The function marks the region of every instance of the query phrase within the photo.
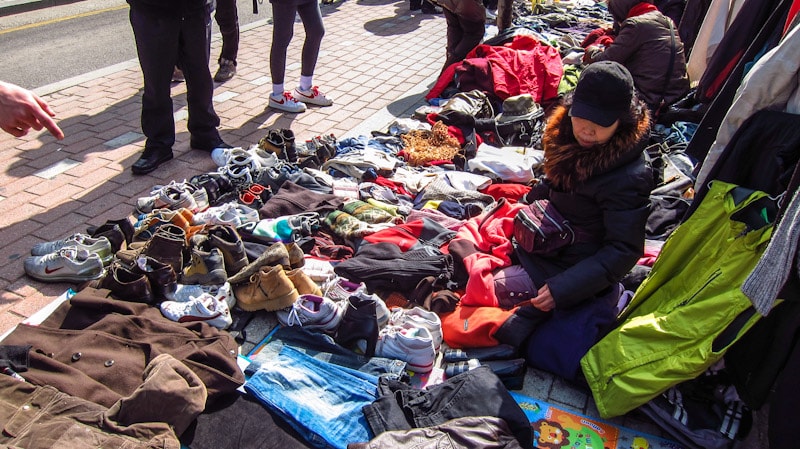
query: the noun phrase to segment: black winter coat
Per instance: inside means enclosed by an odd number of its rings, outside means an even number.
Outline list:
[[[545,157],[543,186],[533,190],[528,199],[548,198],[558,211],[574,226],[593,235],[594,241],[570,245],[551,257],[528,254],[518,248],[517,255],[536,286],[548,285],[558,308],[570,307],[593,297],[620,280],[636,263],[643,253],[645,236],[645,226],[649,212],[649,196],[654,184],[652,171],[644,151],[649,129],[649,116],[645,115],[637,124],[621,125],[608,143],[583,149],[574,138],[567,104],[557,108],[549,119],[542,141]]]

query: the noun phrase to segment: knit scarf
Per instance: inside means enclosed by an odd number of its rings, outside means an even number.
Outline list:
[[[797,250],[800,239],[800,194],[798,190],[795,194],[786,209],[782,218],[776,228],[765,251],[756,266],[742,285],[741,290],[751,301],[758,312],[766,316],[773,306],[780,290],[786,282],[791,272],[792,262],[795,257],[800,255]],[[797,262],[800,267],[800,261]]]
[[[658,11],[658,8],[654,5],[650,3],[641,2],[632,7],[629,12],[627,18],[635,17],[646,13],[654,11]]]

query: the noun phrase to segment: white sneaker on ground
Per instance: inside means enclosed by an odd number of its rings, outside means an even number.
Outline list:
[[[24,270],[27,275],[44,282],[82,282],[99,278],[104,272],[103,263],[99,255],[73,246],[65,246],[54,252],[39,256],[30,256],[24,260]]]
[[[278,321],[285,326],[301,326],[310,329],[315,329],[333,335],[341,322],[343,316],[343,312],[339,305],[328,298],[323,297],[311,294],[302,294],[294,303],[291,307],[279,310],[276,313]]]
[[[417,306],[410,309],[405,309],[397,307],[392,307],[388,325],[391,326],[397,326],[405,328],[413,328],[418,327],[425,328],[430,334],[433,340],[434,348],[437,352],[441,346],[443,340],[441,320],[437,314]]]
[[[320,91],[316,85],[307,90],[301,90],[299,87],[294,89],[292,95],[296,100],[304,103],[322,106],[329,106],[333,104],[333,100],[329,99],[325,94]]]
[[[236,299],[232,290],[230,283],[224,282],[223,284],[217,285],[187,284],[178,284],[173,300],[177,302],[189,302],[195,297],[200,296],[205,293],[213,296],[219,301],[223,301],[227,304],[229,308],[233,308],[236,302]]]
[[[306,111],[306,106],[293,97],[290,92],[286,91],[282,95],[278,96],[270,95],[268,105],[271,108],[293,113],[300,113]]]
[[[31,250],[31,255],[36,256],[43,256],[47,254],[55,252],[64,247],[71,246],[96,254],[100,257],[104,264],[109,263],[113,257],[112,247],[110,241],[105,237],[93,238],[87,234],[77,233],[63,239],[54,241],[35,244]]]
[[[386,326],[380,331],[375,354],[377,356],[405,361],[410,372],[425,373],[432,371],[436,356],[431,335],[425,328],[406,328],[394,326]]]
[[[164,301],[160,304],[160,308],[164,316],[172,320],[180,323],[202,321],[220,329],[225,329],[232,324],[232,318],[227,304],[225,300],[217,300],[214,296],[209,293],[204,293],[199,296],[193,297],[188,302],[168,301]]]

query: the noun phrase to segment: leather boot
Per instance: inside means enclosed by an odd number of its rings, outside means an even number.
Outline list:
[[[305,263],[304,252],[296,242],[292,242],[290,243],[286,243],[285,245],[289,255],[289,264],[293,269],[302,267]]]
[[[238,306],[245,311],[252,311],[261,310],[274,311],[291,306],[299,296],[298,292],[287,276],[281,265],[267,267],[262,267],[257,273],[252,275],[249,283],[235,286],[234,291]]]
[[[87,233],[93,237],[106,236],[111,241],[114,251],[122,249],[131,242],[134,231],[133,223],[126,217],[118,220],[107,220],[103,225],[97,226],[91,226],[87,228]]]
[[[228,280],[232,285],[239,283],[248,282],[252,275],[256,274],[262,267],[279,265],[288,270],[292,268],[290,254],[285,244],[280,242],[276,242],[269,247],[255,260],[234,274],[229,276]]]
[[[308,275],[299,268],[286,271],[287,276],[295,287],[300,295],[309,294],[317,296],[323,296],[321,289]]]
[[[184,254],[187,248],[185,231],[177,225],[169,224],[160,227],[153,236],[145,245],[142,250],[141,254],[170,265],[175,273],[181,273],[183,268]]]
[[[100,281],[97,287],[110,290],[113,296],[117,299],[134,302],[139,302],[151,304],[155,301],[154,295],[149,281],[145,275],[141,273],[137,273],[118,263],[112,263],[106,274]]]
[[[227,275],[231,276],[239,272],[247,265],[248,261],[244,245],[239,234],[232,226],[220,225],[212,225],[207,228],[208,242],[211,247],[220,249],[223,255],[224,263]]]
[[[279,132],[282,137],[284,141],[284,153],[286,156],[286,160],[292,163],[297,163],[297,152],[295,142],[295,135],[291,129],[280,129]]]
[[[352,296],[347,299],[347,304],[344,311],[344,315],[336,333],[335,341],[339,344],[352,350],[359,348],[359,342],[363,341],[365,344],[364,354],[368,357],[374,356],[379,333],[379,329],[377,317],[377,306],[375,301],[357,296]]]
[[[176,273],[171,265],[148,256],[143,256],[138,259],[132,271],[135,273],[143,274],[148,280],[154,295],[157,300],[174,299],[175,293],[177,289],[177,277]]]
[[[217,248],[212,248],[208,251],[205,251],[201,248],[195,247],[191,249],[190,263],[184,269],[181,278],[181,284],[188,284],[217,285],[224,283],[227,279],[227,275],[222,252]]]

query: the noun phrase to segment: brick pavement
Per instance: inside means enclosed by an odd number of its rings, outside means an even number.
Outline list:
[[[138,63],[134,60],[38,90],[57,112],[59,122],[67,137],[60,143],[44,132],[35,132],[21,140],[0,133],[0,336],[60,296],[71,285],[41,283],[25,276],[21,262],[35,243],[57,239],[132,213],[135,198],[146,195],[154,185],[180,180],[216,168],[206,153],[189,150],[186,126],[185,83],[173,86],[177,139],[174,149],[175,159],[149,175],[134,177],[129,170],[145,144],[139,125],[142,79]],[[423,102],[422,95],[433,85],[444,58],[444,17],[409,13],[407,2],[387,0],[349,0],[322,7],[326,29],[314,82],[336,100],[334,106],[325,108],[313,107],[299,115],[277,113],[264,108],[271,89],[267,60],[272,27],[265,20],[242,28],[237,77],[215,89],[215,107],[221,119],[221,132],[227,143],[246,147],[263,137],[265,127],[292,128],[300,142],[315,135],[332,133],[338,137],[354,136],[385,128],[395,117],[406,117]],[[546,373],[530,369],[523,392],[597,417],[597,412],[588,393]],[[299,56],[304,34],[298,23],[289,50],[286,84],[292,87],[299,79]],[[616,423],[660,435],[659,429],[645,418],[632,414],[615,419]],[[765,429],[757,428],[740,448],[763,447]],[[219,37],[212,43],[212,55],[219,54]]]

